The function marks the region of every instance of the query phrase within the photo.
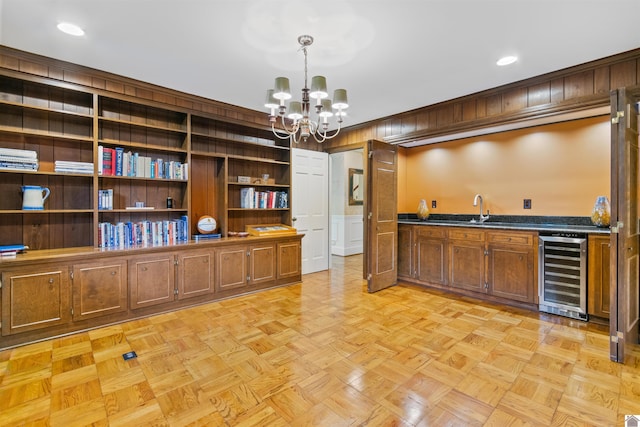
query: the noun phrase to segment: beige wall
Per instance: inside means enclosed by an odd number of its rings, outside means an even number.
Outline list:
[[[593,118],[548,125],[408,149],[401,149],[399,153],[398,212],[415,212],[420,199],[426,199],[432,213],[479,213],[478,207],[473,207],[474,194],[479,193],[484,197],[486,207],[492,214],[509,215],[538,215],[589,216],[597,195],[610,195],[610,128],[608,115]],[[532,199],[532,209],[523,209],[523,198]],[[431,209],[431,202],[437,199],[437,209]]]

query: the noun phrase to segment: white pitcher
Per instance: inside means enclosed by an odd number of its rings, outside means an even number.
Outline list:
[[[22,187],[23,197],[23,201],[22,210],[44,210],[44,202],[48,197],[50,193],[49,189],[45,187],[26,185]]]

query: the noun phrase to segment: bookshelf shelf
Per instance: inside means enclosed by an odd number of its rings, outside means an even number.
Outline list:
[[[269,128],[230,117],[195,113],[187,108],[67,83],[48,78],[37,78],[12,71],[0,70],[0,148],[34,150],[38,157],[38,170],[0,169],[0,192],[12,196],[0,202],[0,212],[8,215],[0,221],[0,235],[6,234],[11,241],[21,242],[35,249],[59,249],[83,246],[98,246],[98,224],[106,221],[115,223],[135,219],[170,220],[175,216],[186,216],[189,221],[189,235],[196,234],[195,225],[199,216],[210,215],[217,219],[219,233],[225,237],[229,230],[244,230],[245,225],[261,222],[291,224],[290,208],[240,208],[240,193],[249,186],[262,193],[279,193],[290,199],[291,167],[291,141],[276,139]],[[27,212],[20,209],[22,185],[37,185],[51,189],[51,198],[46,202],[44,211]],[[55,172],[54,164],[58,160],[94,164],[93,173]],[[127,166],[111,171],[116,162],[111,161],[105,174],[105,151],[128,160]],[[68,235],[71,229],[79,229],[83,237],[59,239],[60,234]],[[137,201],[156,209],[132,210],[125,207],[135,205]],[[252,184],[237,183],[238,175],[256,178]],[[102,209],[105,194],[111,194],[112,209]],[[153,173],[137,161],[140,156],[151,161]],[[40,226],[48,235],[43,239],[29,231]],[[266,174],[270,175],[272,184],[254,182]],[[177,166],[181,172],[160,173]],[[173,208],[165,208],[168,198],[173,202]],[[144,173],[138,173],[139,167],[144,167]]]
[[[33,210],[3,209],[0,210],[0,214],[32,215],[55,214],[93,214],[94,211],[91,209],[55,209]]]

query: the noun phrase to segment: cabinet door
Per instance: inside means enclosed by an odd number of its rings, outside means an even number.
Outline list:
[[[178,299],[183,299],[213,293],[214,289],[214,250],[193,250],[180,253],[178,256]]]
[[[610,240],[609,236],[599,236],[589,235],[588,240],[588,282],[587,286],[588,304],[588,314],[602,318],[608,319],[610,314]]]
[[[78,320],[92,318],[127,311],[127,262],[123,258],[84,264],[73,265],[73,319]]]
[[[448,245],[450,272],[449,282],[450,286],[480,292],[486,292],[485,286],[484,267],[485,258],[483,242],[469,242],[468,241],[450,241]]]
[[[172,253],[130,259],[129,264],[129,275],[130,305],[132,309],[156,305],[169,302],[174,300],[175,278],[174,260],[175,255]]]
[[[216,287],[216,291],[222,291],[244,287],[247,285],[247,246],[232,246],[216,249],[216,259],[217,263],[216,268],[217,274]]]
[[[414,272],[413,249],[413,225],[399,224],[398,227],[398,247],[397,251],[398,255],[398,277],[405,277],[409,278],[413,277]]]
[[[51,268],[42,268],[34,272],[32,268],[24,271],[2,272],[2,335],[9,335],[69,323],[71,319],[69,273],[67,267],[50,266]]]
[[[534,249],[530,247],[524,246],[490,245],[488,247],[489,258],[488,269],[488,279],[489,293],[495,296],[530,303],[534,303],[535,290],[534,275]]]
[[[268,244],[264,245],[258,245],[249,247],[250,255],[250,284],[253,285],[261,284],[272,281],[275,281],[276,275],[276,267],[275,244]]]
[[[447,279],[446,249],[445,230],[432,227],[420,227],[415,231],[416,237],[415,251],[416,253],[416,278],[421,281],[435,284],[446,285]]]
[[[296,241],[277,243],[277,257],[278,261],[277,278],[280,279],[290,278],[293,280],[300,280],[301,276],[301,260],[300,241],[296,240]]]

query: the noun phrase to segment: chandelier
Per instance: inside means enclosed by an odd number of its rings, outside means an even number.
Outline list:
[[[313,42],[313,37],[309,35],[302,35],[298,37],[298,41],[304,54],[304,84],[301,101],[290,101],[288,109],[284,102],[292,98],[288,77],[276,77],[275,82],[275,88],[268,90],[265,106],[270,109],[269,119],[273,133],[280,139],[289,139],[294,143],[305,141],[311,136],[319,143],[335,137],[339,133],[345,114],[344,110],[348,108],[347,93],[345,89],[336,89],[334,93],[333,102],[329,99],[326,84],[326,78],[322,76],[314,76],[311,80],[311,89],[308,88],[307,49]],[[338,126],[334,133],[328,133],[329,123],[328,119],[335,115],[337,119]],[[310,118],[311,98],[315,99],[315,111],[318,117],[315,121]],[[276,129],[275,125],[277,121],[276,108],[281,119],[282,129]],[[288,124],[285,118],[290,120]],[[337,110],[334,114],[333,110]]]

